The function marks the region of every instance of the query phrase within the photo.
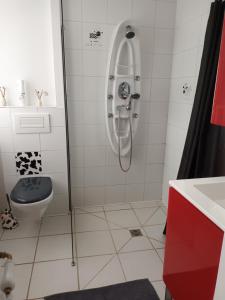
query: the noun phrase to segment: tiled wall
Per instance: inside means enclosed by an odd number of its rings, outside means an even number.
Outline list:
[[[0,150],[1,158],[0,162],[1,166],[0,168],[3,172],[4,192],[10,193],[20,176],[17,171],[16,166],[16,161],[15,157],[18,152],[24,152],[37,151],[41,154],[42,168],[41,176],[43,175],[50,176],[53,181],[53,187],[55,195],[54,199],[49,208],[48,213],[51,214],[64,213],[68,211],[67,184],[66,150],[64,112],[64,108],[0,108]],[[51,131],[50,133],[30,134],[15,134],[13,128],[13,114],[16,112],[36,112],[48,112],[50,115]],[[6,203],[2,203],[1,208],[5,207]]]
[[[175,29],[174,46],[173,60],[171,77],[171,81],[168,122],[165,161],[163,191],[163,199],[165,203],[167,202],[168,186],[169,179],[175,179],[177,175],[178,170],[184,145],[190,117],[191,112],[194,99],[197,80],[202,52],[205,31],[208,18],[211,0],[177,0],[176,23]],[[183,87],[185,84],[190,90],[183,94]]]
[[[96,204],[157,199],[161,199],[165,141],[167,121],[172,54],[176,2],[165,0],[63,0],[64,9],[66,44],[67,74],[70,121],[70,137],[72,165],[72,189],[74,204],[79,205]],[[106,70],[106,62],[113,29],[122,19],[130,19],[141,41],[142,77],[142,96],[141,103],[142,109],[139,127],[134,143],[134,152],[131,170],[125,175],[119,168],[118,159],[112,152],[106,135],[105,120],[104,86]],[[103,32],[101,43],[94,47],[90,47],[89,43],[88,34],[96,30]]]

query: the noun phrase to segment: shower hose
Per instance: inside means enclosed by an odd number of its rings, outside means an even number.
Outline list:
[[[119,133],[118,140],[118,155],[119,163],[120,167],[123,172],[128,172],[131,166],[132,160],[133,144],[132,127],[130,113],[130,109],[129,112],[129,125],[130,141],[129,164],[127,168],[124,167],[122,163],[121,154],[121,137]],[[118,131],[120,134],[120,117],[121,109],[119,109],[119,114],[118,127]]]

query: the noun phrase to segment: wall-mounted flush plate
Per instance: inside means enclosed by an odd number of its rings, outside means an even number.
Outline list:
[[[49,113],[15,113],[13,117],[14,119],[14,129],[15,133],[19,134],[32,133],[39,133],[44,132],[46,133],[50,131]]]

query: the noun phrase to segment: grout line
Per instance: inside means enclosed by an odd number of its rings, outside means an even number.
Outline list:
[[[74,207],[72,212],[74,216],[73,220],[74,232],[74,244],[75,254],[76,264],[75,268],[76,266],[77,278],[77,282],[78,290],[80,290],[80,285],[79,270],[79,264],[78,255],[77,240],[76,230],[75,221],[75,216],[76,218],[75,211],[75,210]]]
[[[37,239],[36,247],[35,250],[34,257],[32,265],[31,273],[29,282],[27,292],[26,299],[30,299],[28,297],[29,295],[31,283],[32,278],[34,269],[35,262],[38,246],[39,242],[39,238],[41,237],[39,237],[41,230],[43,220],[42,218],[39,226],[39,231]]]
[[[112,234],[110,226],[108,220],[106,216],[106,212],[104,209],[104,215],[105,213],[106,220],[108,227],[111,238],[115,249],[118,260],[120,264],[121,269],[123,273],[125,281],[127,281],[127,280],[124,269],[123,268],[121,260],[118,254],[119,254],[117,251],[116,247]]]
[[[160,207],[157,207],[159,208],[155,208],[157,209],[151,214],[150,215],[144,223],[143,226],[148,224],[146,224],[146,223],[151,220],[152,217],[159,211]]]
[[[88,283],[81,289],[83,289],[87,288],[90,283],[96,278],[97,278],[97,277],[105,268],[106,267],[110,264],[110,263],[116,256],[116,254],[113,254],[110,258],[108,262],[106,262],[102,268],[96,273],[92,279],[88,281]]]

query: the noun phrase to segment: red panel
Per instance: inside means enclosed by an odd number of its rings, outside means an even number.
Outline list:
[[[218,65],[216,82],[214,98],[211,120],[212,124],[225,126],[225,87],[224,83],[225,73],[225,20],[224,18],[223,27],[220,49],[220,53]]]
[[[223,231],[220,229],[189,202],[175,190],[171,187],[169,195],[169,204],[167,222],[167,229],[165,255],[163,278],[172,296],[176,300],[212,300],[214,293],[223,238]]]

